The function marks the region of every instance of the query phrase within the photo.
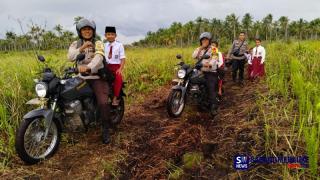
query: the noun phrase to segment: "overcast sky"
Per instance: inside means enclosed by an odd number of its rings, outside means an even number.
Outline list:
[[[260,19],[269,13],[273,14],[276,20],[282,15],[287,16],[291,19],[296,19],[303,18],[307,20],[311,20],[320,17],[320,0],[89,0],[85,1],[77,0],[0,0],[0,38],[4,37],[6,31],[14,31],[21,35],[21,29],[15,19],[20,18],[24,23],[24,29],[27,29],[26,24],[32,21],[43,26],[46,24],[48,29],[52,29],[54,25],[60,24],[66,29],[74,31],[73,18],[76,16],[83,16],[94,20],[97,24],[97,30],[100,35],[103,35],[105,25],[113,25],[117,27],[118,35],[118,40],[125,43],[129,43],[141,39],[149,31],[154,31],[162,27],[168,27],[171,23],[175,21],[184,23],[199,16],[210,18],[214,17],[224,19],[227,14],[234,13],[240,17],[247,12],[251,13],[256,19]]]

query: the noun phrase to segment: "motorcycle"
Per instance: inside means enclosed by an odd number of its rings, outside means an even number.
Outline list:
[[[201,71],[202,67],[201,60],[210,58],[209,55],[203,55],[197,62],[194,67],[184,63],[180,54],[175,57],[180,60],[180,64],[176,64],[180,67],[177,73],[178,79],[173,80],[174,85],[172,88],[167,100],[166,108],[169,116],[173,118],[177,118],[182,114],[187,102],[192,105],[196,105],[202,111],[209,112],[210,117],[216,117],[217,111],[211,108],[207,96],[208,95],[206,85],[206,80],[203,73]],[[221,98],[218,94],[217,98],[217,102],[221,102]],[[217,85],[217,92],[218,90],[218,83]]]
[[[44,56],[37,55],[39,61],[45,64],[45,67],[41,73],[41,79],[35,79],[35,91],[38,97],[27,102],[26,104],[39,106],[39,108],[33,110],[24,115],[22,120],[17,130],[15,146],[17,153],[22,160],[28,164],[35,164],[53,156],[58,149],[61,139],[61,133],[70,130],[70,127],[76,124],[86,130],[90,127],[96,126],[101,123],[99,118],[99,114],[94,93],[89,85],[79,74],[77,68],[77,63],[85,58],[83,54],[79,54],[73,67],[66,68],[62,77],[57,77],[53,71],[46,65]],[[121,91],[120,102],[118,106],[111,106],[110,119],[113,127],[116,127],[121,121],[124,115],[124,96],[126,96],[123,90],[124,88],[124,83]],[[110,92],[109,99],[110,104],[114,95]],[[77,118],[79,122],[75,122]]]

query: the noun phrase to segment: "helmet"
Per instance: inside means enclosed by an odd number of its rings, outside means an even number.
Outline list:
[[[87,19],[82,19],[76,24],[76,28],[77,32],[79,38],[82,39],[81,32],[80,32],[82,28],[87,27],[89,27],[93,29],[93,38],[95,37],[96,31],[96,25],[94,21],[91,21]]]
[[[211,33],[207,32],[203,32],[200,36],[199,39],[200,41],[205,38],[206,38],[211,42],[212,37]]]

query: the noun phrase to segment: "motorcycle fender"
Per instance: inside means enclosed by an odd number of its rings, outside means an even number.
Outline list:
[[[172,87],[172,90],[180,90],[187,89],[185,87],[178,85],[176,85]]]
[[[185,97],[186,92],[187,88],[188,87],[179,86],[181,85],[175,85],[177,86],[173,86],[172,89],[173,90],[181,90],[182,92],[182,97]]]
[[[33,110],[24,115],[23,119],[28,119],[36,117],[43,117],[47,120],[52,120],[53,116],[53,110],[49,109],[37,109]]]
[[[39,98],[35,98],[33,99],[32,99],[27,102],[26,103],[26,104],[33,105],[40,105],[41,104],[41,100],[37,99]]]

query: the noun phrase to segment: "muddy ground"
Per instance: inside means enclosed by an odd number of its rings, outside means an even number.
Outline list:
[[[166,98],[170,90],[170,85],[164,86],[144,96],[143,102],[133,103],[127,107],[125,117],[123,122],[116,131],[112,133],[112,145],[102,145],[100,137],[100,129],[91,129],[85,134],[69,134],[63,136],[63,141],[56,155],[47,161],[31,166],[27,166],[17,158],[14,159],[11,167],[0,175],[0,179],[10,179],[14,178],[29,179],[119,179],[165,179],[169,178],[188,179],[235,179],[262,178],[255,172],[266,173],[267,168],[259,169],[255,168],[249,171],[238,172],[233,169],[233,157],[237,154],[258,154],[263,151],[264,146],[263,131],[263,124],[260,120],[255,118],[258,112],[255,102],[258,97],[258,92],[265,92],[266,89],[262,82],[254,83],[246,81],[244,88],[234,84],[230,81],[230,72],[227,72],[224,87],[225,91],[224,98],[219,110],[219,114],[212,120],[207,114],[198,112],[192,107],[187,107],[182,117],[173,120],[167,116],[165,105]],[[190,153],[199,159],[188,165],[184,157],[185,153]]]

